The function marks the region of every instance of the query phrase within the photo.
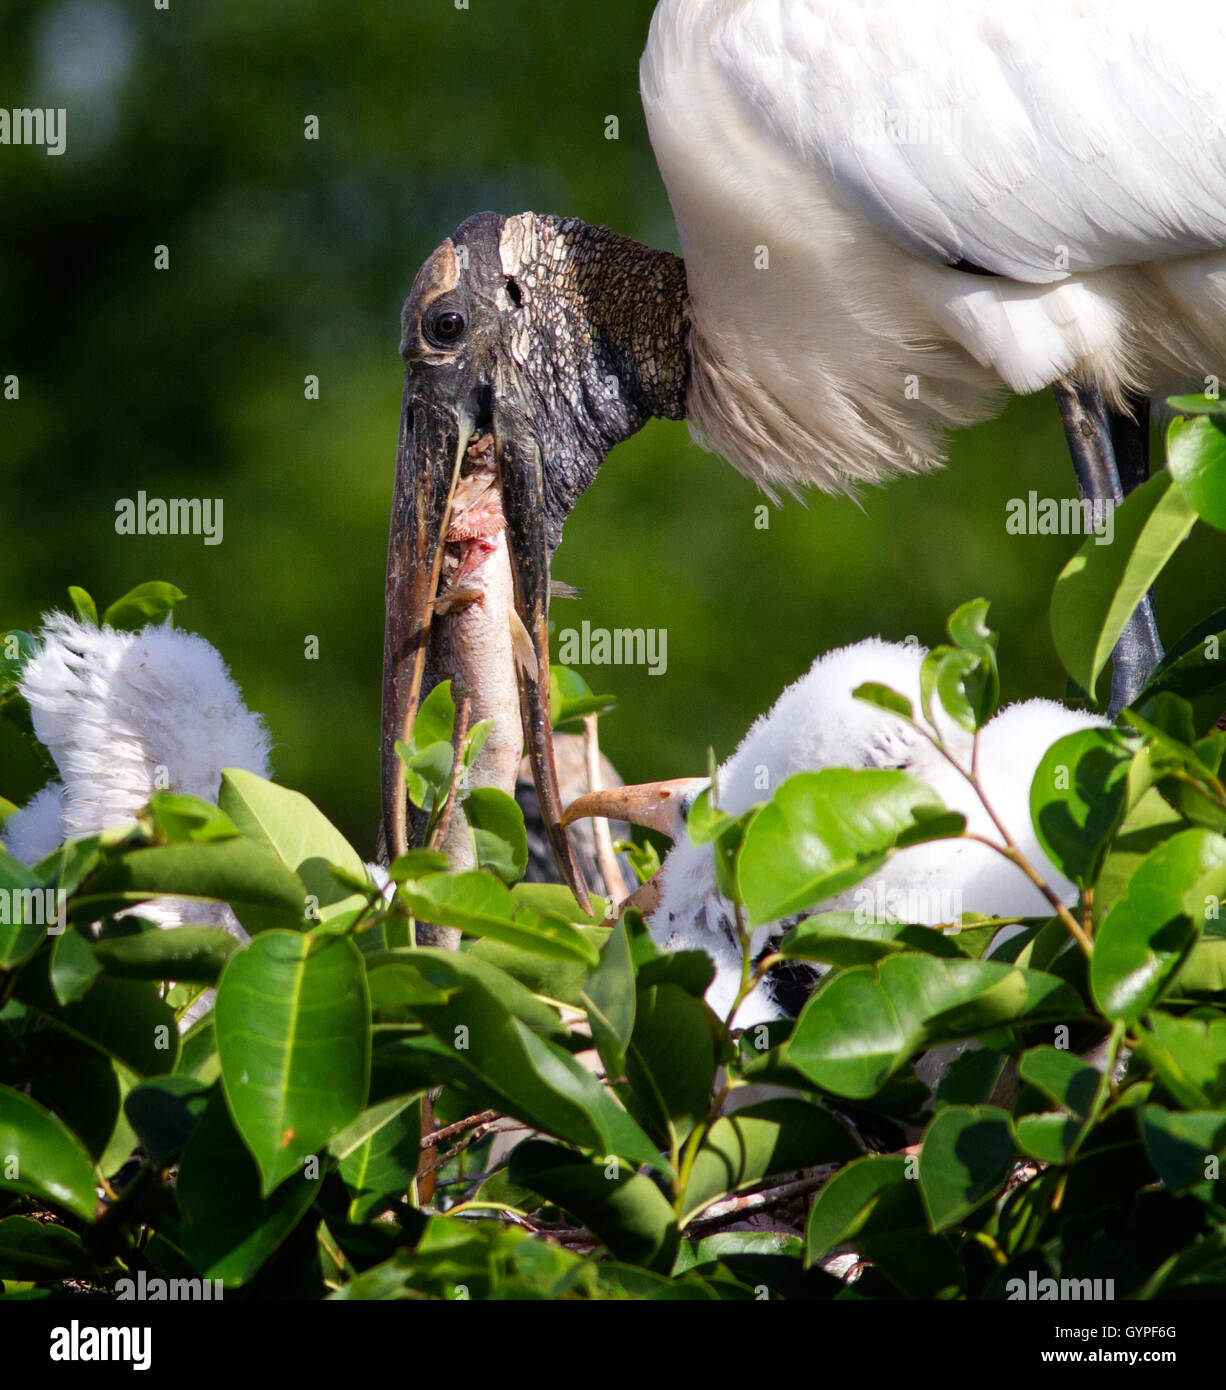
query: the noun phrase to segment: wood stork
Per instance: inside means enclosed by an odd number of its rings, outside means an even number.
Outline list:
[[[929,784],[949,808],[965,814],[968,831],[999,843],[999,833],[969,781],[911,724],[852,696],[859,684],[877,681],[901,692],[919,709],[923,647],[871,639],[825,654],[760,717],[716,776],[720,809],[737,816],[764,799],[790,775],[829,767],[900,768]],[[706,779],[680,779],[583,795],[565,811],[565,823],[589,816],[615,816],[664,831],[676,841],[658,876],[658,897],[648,919],[652,935],[669,950],[703,949],[717,967],[707,998],[722,1018],[729,1015],[741,982],[741,956],[733,906],[717,889],[712,846],[694,844],[685,833],[685,816]],[[1017,866],[976,840],[950,839],[912,846],[895,854],[875,875],[811,911],[845,909],[865,915],[931,926],[970,913],[1008,917],[1049,915],[1049,902]],[[1036,838],[1029,811],[1029,790],[1042,755],[1062,735],[1107,721],[1045,700],[1028,700],[1003,709],[980,731],[977,770],[985,797],[1024,855],[1067,902],[1075,901],[1076,891],[1048,860]],[[816,977],[807,967],[788,964],[776,968],[739,1007],[735,1022],[740,1028],[798,1012]],[[938,711],[934,711],[942,740],[964,770],[970,768],[973,737]],[[758,926],[749,946],[755,960],[774,947],[792,920]]]
[[[383,755],[385,828],[393,846],[404,841],[404,807],[394,746],[418,701],[450,497],[469,439],[493,431],[519,615],[537,651],[536,676],[520,676],[521,710],[543,810],[553,825],[558,801],[546,713],[548,565],[568,514],[610,450],[654,416],[689,419],[694,436],[771,491],[807,484],[835,493],[939,464],[946,430],[988,417],[1004,392],[1055,388],[1082,491],[1092,499],[1117,498],[1143,476],[1148,397],[1226,372],[1226,9],[1105,0],[660,0],[641,63],[641,91],[651,139],[675,214],[685,261],[580,221],[530,213],[471,217],[427,259],[403,308],[401,351],[407,366],[388,566]],[[1134,697],[1160,649],[1151,609],[1141,605],[1115,652],[1112,709]],[[578,879],[561,831],[554,842],[571,883]]]

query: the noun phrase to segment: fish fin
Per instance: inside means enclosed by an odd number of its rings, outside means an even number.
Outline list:
[[[551,580],[550,585],[550,599],[578,599],[582,597],[582,590],[576,587],[561,581]]]
[[[484,596],[482,590],[475,588],[462,588],[452,590],[437,597],[432,603],[435,614],[444,615],[453,608],[460,607],[482,600]]]
[[[539,674],[538,662],[531,638],[515,607],[509,607],[508,614],[513,652],[517,668],[521,670],[529,680],[535,681]]]

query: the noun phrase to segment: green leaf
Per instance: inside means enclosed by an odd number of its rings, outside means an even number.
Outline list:
[[[919,1159],[919,1184],[932,1230],[938,1232],[952,1226],[1001,1189],[1011,1172],[1016,1151],[1007,1112],[991,1106],[947,1106],[934,1117],[924,1136]]]
[[[995,921],[984,927],[972,927],[959,932],[946,933],[934,927],[885,920],[867,919],[856,909],[843,909],[820,913],[805,919],[786,933],[777,950],[784,958],[812,960],[843,966],[871,963],[886,956],[910,950],[947,958],[968,955],[961,943],[975,939],[979,933],[994,935],[1000,929]]]
[[[1183,958],[1195,940],[1199,924],[1189,916],[1184,900],[1209,873],[1226,865],[1226,838],[1198,828],[1180,832],[1146,856],[1131,877],[1124,895],[1111,908],[1097,932],[1090,968],[1090,984],[1096,1004],[1111,1018],[1134,1023],[1172,983]]]
[[[138,629],[172,611],[176,605],[186,598],[185,594],[174,585],[159,581],[152,581],[137,586],[110,605],[103,614],[103,624],[118,629]]]
[[[295,873],[313,900],[308,906],[311,920],[326,921],[339,914],[365,906],[365,896],[350,891],[331,874],[333,864],[365,881],[367,876],[364,862],[345,838],[306,797],[242,769],[232,768],[223,771],[218,805],[228,814],[241,833],[274,853],[284,866]]]
[[[39,1281],[44,1285],[74,1275],[87,1275],[90,1263],[84,1244],[78,1235],[62,1226],[41,1222],[25,1216],[9,1216],[0,1221],[0,1279],[16,1281]]]
[[[1218,529],[1226,529],[1226,420],[1218,413],[1173,419],[1167,429],[1167,461],[1179,490],[1201,518]]]
[[[1114,834],[1123,819],[1128,799],[1128,777],[1133,755],[1117,732],[1106,728],[1086,728],[1060,738],[1045,753],[1036,770],[1030,790],[1030,813],[1039,841],[1050,859],[1067,878],[1084,887],[1095,882]]]
[[[14,994],[20,1001],[52,1021],[69,1034],[117,1060],[141,1077],[172,1071],[179,1046],[174,1014],[152,982],[99,977],[80,1000],[62,1005],[56,997],[49,976],[49,952],[28,963],[19,976]]]
[[[737,869],[740,891],[754,926],[799,912],[838,893],[877,870],[896,847],[960,833],[961,817],[955,824],[935,793],[921,782],[900,771],[825,769],[790,776],[748,824]]]
[[[594,966],[599,958],[596,947],[578,927],[564,919],[543,916],[517,904],[507,887],[491,875],[480,871],[461,874],[435,874],[410,882],[400,891],[416,916],[424,920],[500,941],[556,959],[580,961]]]
[[[625,921],[620,918],[601,950],[599,964],[587,981],[583,997],[594,1042],[605,1065],[607,1075],[613,1082],[623,1077],[626,1065],[626,1049],[633,1031],[636,1013],[636,981]]]
[[[914,718],[914,710],[911,702],[907,697],[887,686],[874,682],[865,682],[853,690],[853,697],[880,709],[900,716],[909,720]]]
[[[49,980],[55,997],[61,1005],[69,1004],[83,997],[103,969],[95,957],[89,939],[76,927],[56,937],[52,949],[49,970]]]
[[[781,1096],[749,1106],[718,1119],[707,1134],[695,1160],[685,1193],[683,1227],[713,1201],[776,1174],[826,1163],[839,1163],[859,1156],[862,1150],[850,1134],[830,1113],[806,1101]]]
[[[175,1192],[182,1215],[182,1246],[195,1269],[204,1278],[221,1278],[229,1288],[249,1281],[310,1209],[323,1180],[323,1164],[314,1178],[297,1171],[267,1196],[262,1196],[260,1172],[231,1121],[220,1088],[214,1092],[183,1153]]]
[[[82,624],[95,627],[99,625],[96,605],[91,595],[85,590],[79,586],[69,585],[67,591],[77,618]]]
[[[243,836],[235,839],[129,850],[110,862],[84,886],[89,890],[70,901],[70,915],[95,917],[163,895],[230,902],[238,919],[252,933],[275,927],[289,928],[302,926],[306,893],[302,880],[285,866],[273,851]]]
[[[528,852],[523,813],[512,796],[494,787],[477,787],[468,792],[463,800],[463,811],[473,838],[478,868],[487,870],[509,886],[523,877],[527,862]]]
[[[194,1077],[171,1075],[158,1077],[141,1083],[130,1090],[124,1102],[124,1111],[149,1160],[158,1167],[164,1167],[176,1159],[190,1138],[210,1099],[210,1087]]]
[[[1188,1109],[1208,1109],[1226,1105],[1226,1018],[1210,1019],[1176,1016],[1156,1009],[1137,1031],[1140,1052],[1174,1098]]]
[[[370,1220],[387,1207],[391,1200],[407,1192],[416,1175],[421,1155],[422,1118],[420,1092],[396,1097],[367,1109],[329,1142],[329,1149],[339,1161],[340,1174],[350,1192],[349,1220],[356,1222]]]
[[[1103,1075],[1073,1052],[1043,1045],[1028,1050],[1021,1058],[1018,1069],[1020,1077],[1038,1088],[1072,1114],[1083,1119],[1089,1116],[1103,1080]]]
[[[12,969],[30,956],[47,937],[49,925],[63,925],[59,918],[59,901],[37,876],[0,844],[0,912],[5,920],[0,921],[0,969]]]
[[[1158,665],[1138,700],[1138,704],[1155,695],[1167,691],[1192,699],[1226,684],[1226,660],[1222,660],[1222,650],[1226,642],[1226,609],[1222,607],[1195,625],[1178,640]]]
[[[663,1273],[671,1270],[680,1243],[676,1217],[665,1195],[647,1175],[638,1174],[615,1158],[589,1158],[554,1144],[530,1139],[516,1146],[510,1164],[510,1180],[535,1192],[569,1212],[603,1242],[614,1257]]]
[[[362,957],[350,941],[338,937],[267,931],[230,958],[220,980],[214,1014],[223,1085],[236,1126],[256,1160],[261,1176],[261,1197],[265,1197],[360,1112],[368,1092],[370,1064],[370,1006]]]
[[[566,723],[579,721],[588,715],[606,712],[616,707],[616,697],[607,694],[599,695],[594,694],[584,679],[573,669],[557,664],[550,664],[550,704],[552,725],[556,728]]]
[[[638,991],[633,1033],[626,1054],[626,1075],[637,1103],[632,1107],[645,1128],[671,1148],[685,1139],[710,1108],[716,1061],[716,1042],[709,1008],[677,984],[665,983]]]
[[[946,960],[909,953],[887,957],[872,966],[858,966],[838,972],[808,1000],[782,1053],[783,1059],[823,1088],[850,1098],[870,1098],[913,1054],[938,1043],[953,1041],[1015,1022],[1070,1021],[1083,1013],[1081,1001],[1070,986],[1050,975],[990,961]]]
[[[404,854],[393,860],[388,870],[390,879],[395,883],[399,883],[447,870],[449,863],[447,855],[441,851],[418,849],[410,849]]]
[[[456,711],[450,681],[442,681],[431,690],[419,708],[410,739],[396,742],[395,748],[405,765],[407,791],[412,802],[432,815],[441,804],[449,788],[454,759],[452,743]]]
[[[1211,396],[1201,393],[1168,396],[1165,403],[1180,413],[1186,415],[1226,415],[1226,401],[1219,396]]]
[[[92,1161],[80,1143],[61,1121],[27,1096],[0,1084],[0,1154],[5,1158],[0,1164],[0,1188],[33,1195],[73,1214],[86,1222],[93,1222],[96,1200]]]
[[[805,1242],[806,1248],[805,1264],[810,1266],[839,1246],[852,1241],[860,1232],[882,1194],[903,1184],[914,1187],[907,1177],[908,1161],[900,1155],[867,1155],[856,1159],[831,1177],[815,1196],[807,1218]]]
[[[1144,1107],[1140,1116],[1141,1139],[1154,1170],[1167,1188],[1176,1194],[1202,1188],[1207,1197],[1219,1177],[1222,1161],[1226,1157],[1226,1110],[1175,1112],[1154,1103]]]
[[[1057,650],[1068,674],[1093,697],[1098,678],[1130,616],[1193,525],[1197,514],[1165,470],[1134,491],[1115,512],[1113,545],[1098,545],[1098,538],[1090,535],[1063,570],[1054,590],[1051,607],[1051,623]]]
[[[151,832],[172,842],[207,842],[231,838],[239,834],[239,830],[229,816],[215,804],[194,796],[164,791],[155,792],[148,805],[146,814]]]
[[[559,1047],[542,1040],[513,1014],[510,1006],[521,996],[560,1027],[554,1014],[492,967],[461,954],[431,948],[395,952],[394,960],[417,965],[428,982],[449,992],[444,1003],[416,1005],[413,1013],[434,1037],[422,1053],[429,1061],[431,1073],[441,1081],[455,1080],[503,1111],[544,1132],[604,1155],[617,1154],[636,1163],[666,1168],[648,1137],[619,1105],[610,1091]]]
[[[138,935],[103,939],[92,944],[92,953],[108,974],[119,978],[174,981],[215,985],[227,960],[239,947],[238,939],[221,928],[206,926],[182,926],[170,929],[146,931]]]
[[[982,660],[995,664],[997,644],[997,635],[988,627],[986,619],[989,608],[989,601],[981,597],[958,606],[948,620],[948,630],[954,642]]]

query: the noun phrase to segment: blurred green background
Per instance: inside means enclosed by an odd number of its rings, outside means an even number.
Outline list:
[[[29,627],[76,582],[105,604],[143,579],[170,579],[190,595],[177,620],[213,641],[273,733],[275,775],[316,800],[367,854],[377,823],[379,682],[386,531],[402,375],[397,350],[399,308],[420,262],[467,214],[483,209],[569,213],[675,251],[676,237],[637,101],[637,66],[653,1],[527,0],[378,0],[140,4],[105,0],[7,0],[0,15],[0,93],[6,106],[68,107],[68,150],[56,159],[37,148],[0,147],[0,377],[19,376],[20,400],[0,400],[0,628]],[[862,505],[815,496],[772,513],[769,531],[754,529],[755,488],[690,442],[684,425],[655,422],[613,455],[571,519],[554,573],[585,596],[554,611],[559,624],[667,628],[668,670],[586,669],[589,682],[622,702],[602,723],[604,746],[628,780],[702,772],[708,744],[726,756],[751,720],[824,649],[872,634],[940,641],[947,611],[980,592],[992,601],[1007,697],[1063,690],[1046,620],[1050,587],[1076,540],[1005,535],[1006,500],[1027,494],[1072,495],[1072,475],[1050,397],[1013,401],[999,420],[954,438],[948,471],[863,495]],[[1167,643],[1222,600],[1226,546],[1200,526],[1162,581],[1158,615]],[[225,541],[115,535],[115,500],[148,494],[224,498]],[[0,793],[20,802],[42,781],[38,766],[11,732],[0,728]],[[304,399],[306,375],[320,377],[320,400]],[[154,270],[156,245],[169,247],[170,269]],[[607,115],[620,117],[620,140],[605,139]],[[319,117],[319,140],[303,139],[307,116]],[[304,659],[308,636],[319,637],[320,659]]]

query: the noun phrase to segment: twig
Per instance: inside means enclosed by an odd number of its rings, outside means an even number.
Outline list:
[[[769,1209],[795,1196],[816,1190],[829,1181],[830,1173],[826,1172],[793,1180],[756,1192],[731,1198],[714,1204],[707,1209],[707,1214],[689,1223],[685,1233],[687,1237],[700,1236],[723,1225]]]
[[[441,1142],[502,1117],[498,1111],[489,1109],[433,1131],[421,1139],[421,1148],[433,1147]]]
[[[603,817],[592,817],[592,828],[598,867],[604,881],[607,895],[611,901],[619,903],[627,897],[626,884],[617,861],[608,820]],[[592,793],[602,790],[597,729],[597,715],[593,713],[584,717],[584,751],[588,789]]]
[[[828,1181],[831,1174],[827,1173],[796,1179],[767,1189],[731,1198],[713,1205],[707,1209],[707,1214],[691,1222],[686,1229],[686,1236],[699,1236],[728,1223],[770,1209],[796,1196],[818,1189]]]

